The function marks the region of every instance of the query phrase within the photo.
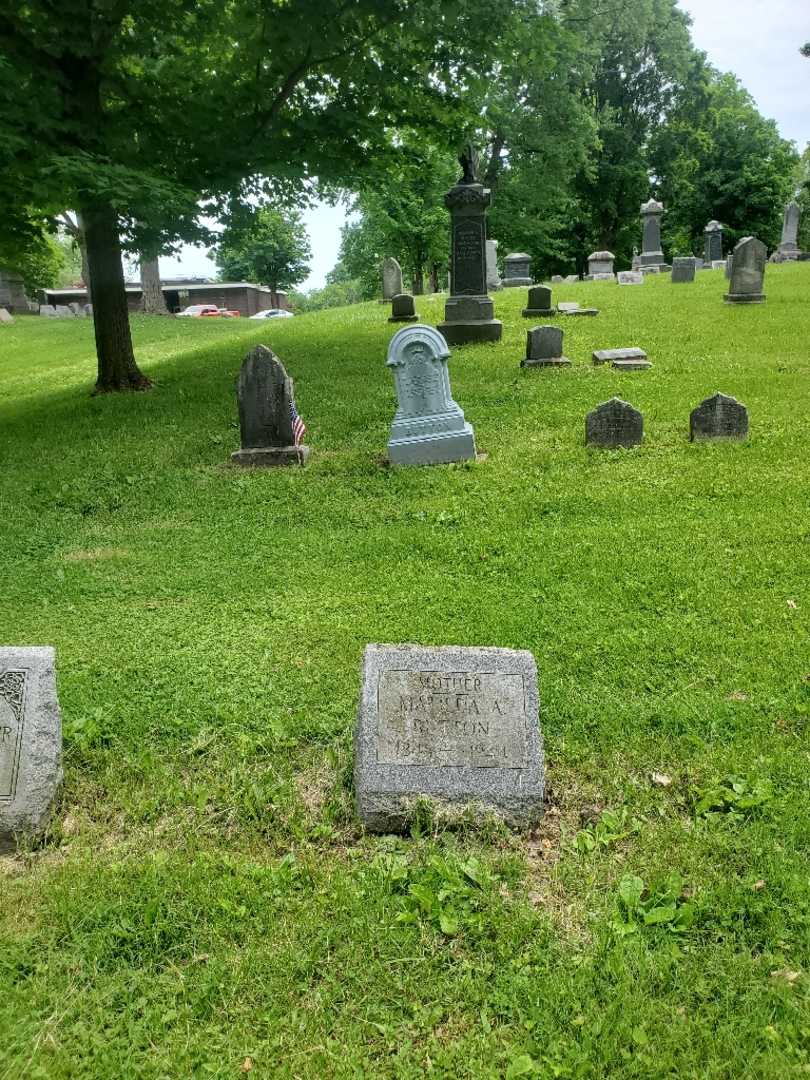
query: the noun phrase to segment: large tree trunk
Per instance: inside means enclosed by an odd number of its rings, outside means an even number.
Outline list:
[[[82,271],[82,278],[89,295],[90,285],[90,273],[86,242],[84,221],[81,213],[76,211],[77,230],[74,238],[79,247],[81,259]]]
[[[140,259],[140,274],[142,290],[142,297],[141,308],[144,313],[155,315],[169,315],[161,286],[158,258],[149,259],[141,252]]]
[[[90,286],[98,363],[98,376],[95,389],[96,393],[148,389],[152,383],[140,371],[135,361],[130,329],[116,213],[108,203],[85,207],[83,211],[86,243],[90,273]]]

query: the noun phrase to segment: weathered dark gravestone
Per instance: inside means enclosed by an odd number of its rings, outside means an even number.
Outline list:
[[[641,443],[643,439],[643,418],[641,413],[622,400],[615,397],[600,405],[586,416],[586,444],[602,448],[629,448]]]
[[[785,208],[781,241],[777,250],[777,255],[780,261],[796,260],[801,252],[797,242],[801,213],[800,205],[793,199]]]
[[[22,277],[15,271],[0,267],[0,305],[13,314],[26,313],[28,309]]]
[[[693,283],[695,280],[695,260],[691,257],[675,257],[672,262],[672,270],[671,279],[672,283]]]
[[[398,405],[392,425],[388,447],[388,457],[391,464],[412,465],[430,465],[476,458],[473,428],[465,420],[464,413],[452,397],[447,366],[449,351],[442,335],[431,326],[417,325],[399,330],[389,344],[387,365],[393,369]]]
[[[747,237],[738,242],[734,250],[729,291],[724,298],[726,303],[761,303],[765,301],[763,287],[767,253],[764,243],[753,237]]]
[[[523,317],[530,317],[554,315],[556,312],[552,305],[552,291],[549,287],[540,285],[533,287],[528,290],[528,301],[527,306],[522,312]]]
[[[475,342],[495,342],[501,340],[503,323],[493,318],[493,303],[487,294],[486,245],[486,211],[491,201],[491,192],[474,178],[474,155],[470,153],[461,159],[465,169],[462,178],[445,196],[445,204],[451,215],[451,294],[445,305],[445,321],[437,327],[449,345]]]
[[[614,276],[614,265],[615,257],[610,251],[598,251],[591,253],[588,257],[588,274],[587,279],[598,280],[611,280]]]
[[[56,689],[54,649],[49,647],[0,647],[0,850],[9,849],[17,840],[41,834],[47,826],[55,798],[62,780],[61,757],[61,721]]]
[[[405,831],[421,801],[429,800],[438,817],[451,821],[462,813],[481,818],[494,813],[514,827],[530,827],[542,817],[545,781],[535,659],[530,652],[496,648],[437,647],[428,648],[412,645],[367,645],[363,658],[361,694],[355,740],[355,790],[358,816],[368,829],[379,832]]]
[[[530,272],[531,256],[525,253],[513,253],[506,256],[504,263],[504,269],[503,288],[531,285],[533,280]]]
[[[647,203],[643,204],[641,208],[642,226],[642,252],[640,258],[640,267],[660,266],[664,264],[664,257],[661,245],[661,218],[664,212],[663,204],[651,198]]]
[[[247,354],[241,368],[236,387],[238,401],[241,436],[241,449],[231,454],[231,461],[238,465],[265,467],[303,465],[309,456],[309,448],[301,443],[305,429],[295,405],[293,383],[282,364],[269,348],[259,344]]]
[[[521,367],[552,367],[569,366],[572,362],[562,354],[563,340],[563,331],[557,326],[540,326],[527,331],[526,356],[521,362]]]
[[[403,290],[402,272],[399,264],[397,260],[387,256],[382,263],[382,278],[383,300],[385,302],[391,301],[395,295],[401,294]]]
[[[723,227],[718,221],[712,220],[706,226],[704,232],[704,262],[709,264],[723,259]]]
[[[628,370],[645,370],[652,366],[645,351],[637,347],[627,347],[629,348],[596,350],[592,354],[593,365],[600,365],[610,363],[614,368]]]
[[[721,439],[730,440],[744,440],[748,435],[749,424],[747,408],[735,398],[719,393],[705,400],[690,413],[690,437],[692,441]]]
[[[412,295],[401,293],[396,295],[392,299],[392,314],[388,321],[389,323],[410,322],[418,321],[418,317],[415,311],[415,302]]]

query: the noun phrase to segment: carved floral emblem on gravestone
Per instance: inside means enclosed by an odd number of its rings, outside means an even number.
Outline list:
[[[0,799],[12,798],[15,793],[19,765],[20,747],[23,725],[26,677],[26,673],[22,671],[8,670],[0,674]]]

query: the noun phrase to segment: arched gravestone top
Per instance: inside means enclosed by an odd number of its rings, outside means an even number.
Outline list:
[[[53,804],[62,780],[61,757],[61,719],[56,690],[55,651],[50,647],[13,647],[0,647],[0,850],[13,847],[17,839],[42,833],[48,824]]]
[[[664,210],[663,204],[653,198],[652,198],[642,205],[640,211],[642,215],[653,214],[661,214]]]
[[[393,371],[398,405],[392,425],[388,447],[389,460],[394,464],[434,464],[475,458],[475,445],[472,427],[465,422],[464,413],[452,398],[447,363],[450,354],[445,338],[434,327],[418,324],[401,329],[394,335],[388,347],[387,364]]]
[[[281,362],[270,349],[263,345],[258,345],[249,352],[242,363],[236,386],[240,421],[241,449],[230,456],[233,462],[245,465],[278,465],[303,463],[308,453],[308,447],[296,444],[294,425],[295,408],[293,384]]]
[[[600,405],[586,416],[586,444],[602,448],[628,448],[640,444],[643,438],[643,415],[628,403],[615,397]]]
[[[552,290],[548,286],[538,285],[528,289],[528,301],[527,306],[522,312],[523,317],[532,317],[540,315],[547,316],[555,314],[555,310],[552,305]]]
[[[724,298],[727,303],[762,303],[765,299],[763,288],[767,254],[765,244],[753,237],[747,237],[740,240],[735,247],[732,261],[729,291]]]
[[[749,423],[747,410],[745,406],[734,398],[718,392],[713,396],[705,400],[690,413],[690,437],[692,441],[711,439],[743,440],[748,436]]]

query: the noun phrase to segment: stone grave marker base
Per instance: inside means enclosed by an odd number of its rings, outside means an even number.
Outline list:
[[[303,465],[307,462],[310,452],[310,447],[303,444],[299,446],[250,448],[237,450],[231,454],[231,462],[237,466],[264,468]]]

